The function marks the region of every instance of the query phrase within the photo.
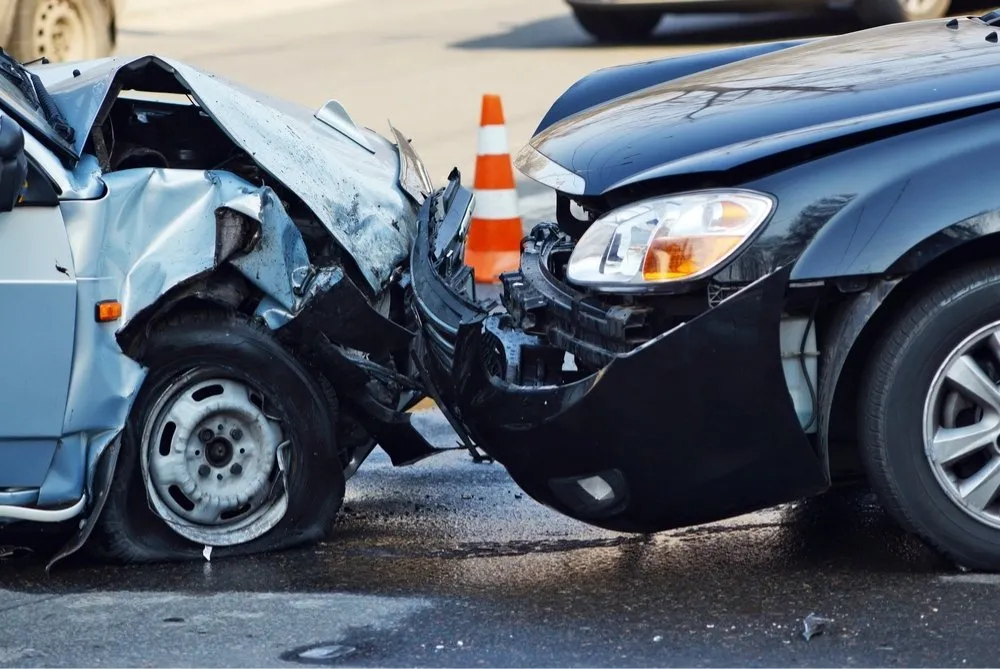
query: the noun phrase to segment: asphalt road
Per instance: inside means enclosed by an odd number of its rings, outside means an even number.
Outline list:
[[[851,491],[707,526],[648,537],[617,535],[569,521],[521,495],[499,465],[476,465],[460,451],[397,470],[378,451],[348,486],[348,500],[331,542],[305,550],[247,560],[123,568],[72,563],[45,575],[40,558],[44,542],[0,561],[0,666],[788,666],[995,666],[1000,577],[958,573],[915,540],[901,533],[863,494]],[[524,143],[552,100],[573,81],[596,68],[744,41],[816,35],[849,28],[830,21],[778,16],[667,19],[653,43],[641,48],[595,48],[572,22],[560,0],[243,0],[133,0],[123,26],[121,53],[164,53],[187,60],[259,89],[312,106],[337,97],[365,125],[384,130],[387,116],[410,136],[438,179],[456,164],[472,178],[480,96],[484,91],[502,94],[513,149]],[[439,413],[421,414],[426,430],[441,444],[452,439]],[[821,634],[805,640],[802,621],[811,613],[828,620]],[[523,192],[533,216],[545,206],[527,186]]]
[[[393,469],[379,450],[349,484],[347,504],[329,544],[255,559],[122,568],[72,563],[45,574],[36,553],[19,553],[0,566],[0,666],[476,666],[995,666],[1000,577],[959,573],[898,529],[862,493],[841,493],[712,525],[646,537],[603,532],[561,517],[520,494],[499,465],[474,464],[464,452],[449,453],[407,468]],[[421,413],[421,428],[442,444],[451,436],[439,414]],[[811,614],[828,620],[821,634],[805,640],[803,620]]]

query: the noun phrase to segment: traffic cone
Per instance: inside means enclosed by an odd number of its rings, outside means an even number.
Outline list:
[[[501,273],[515,270],[519,267],[520,243],[523,236],[522,223],[518,211],[518,201],[501,100],[498,95],[487,94],[483,96],[474,185],[476,202],[471,220],[466,250],[466,263],[474,269],[475,280],[480,283],[496,283]]]

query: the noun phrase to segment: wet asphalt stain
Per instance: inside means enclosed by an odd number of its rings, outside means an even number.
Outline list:
[[[7,631],[38,625],[33,617],[43,604],[18,604],[23,597],[50,596],[52,606],[68,597],[98,592],[110,597],[191,595],[205,601],[209,618],[218,597],[356,597],[345,611],[334,600],[299,620],[276,610],[286,626],[280,630],[261,624],[253,632],[263,665],[372,666],[786,666],[988,666],[995,663],[996,598],[1000,581],[980,575],[962,574],[920,542],[897,527],[863,490],[842,491],[719,523],[649,536],[609,533],[562,517],[518,493],[501,466],[472,464],[466,454],[454,453],[396,470],[379,451],[349,485],[347,506],[330,541],[310,548],[273,555],[211,562],[114,568],[78,562],[46,576],[31,552],[0,566],[0,581],[17,608],[2,614]],[[209,656],[182,648],[167,656],[179,663],[230,666],[240,644],[192,622],[189,603],[185,612],[164,611],[154,619],[165,629],[206,631],[217,647]],[[363,617],[390,602],[427,601],[426,605],[404,607],[374,628]],[[156,640],[146,656],[114,656],[96,665],[156,663]],[[123,613],[119,629],[142,634],[149,621]],[[823,620],[822,633],[804,639],[804,620],[811,614]],[[82,626],[87,623],[52,611],[46,625]],[[345,617],[357,624],[333,634],[330,621]]]

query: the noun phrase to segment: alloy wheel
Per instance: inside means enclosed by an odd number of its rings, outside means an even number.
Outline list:
[[[1000,322],[995,322],[976,331],[952,350],[936,372],[925,401],[924,414],[924,442],[925,454],[936,479],[951,500],[963,511],[985,525],[1000,529],[1000,384]]]

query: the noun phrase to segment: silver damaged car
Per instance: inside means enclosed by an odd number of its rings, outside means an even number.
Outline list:
[[[25,66],[0,51],[0,370],[0,522],[52,523],[70,528],[70,540],[53,562],[83,547],[103,558],[119,561],[153,561],[241,554],[284,548],[324,538],[342,502],[345,484],[378,442],[398,466],[437,452],[413,428],[405,411],[423,396],[409,351],[415,327],[403,302],[418,213],[433,186],[407,139],[390,126],[392,141],[356,125],[337,101],[312,111],[269,98],[182,63],[153,56]]]

